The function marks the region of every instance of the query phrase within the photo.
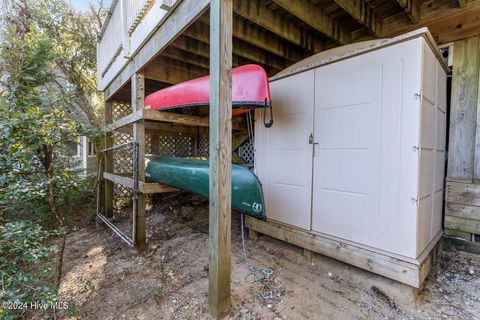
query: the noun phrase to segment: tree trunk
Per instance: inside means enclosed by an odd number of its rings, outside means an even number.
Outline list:
[[[55,285],[58,290],[61,282],[63,265],[63,261],[64,251],[66,239],[66,234],[63,234],[59,241],[56,261],[55,280]]]
[[[44,161],[43,165],[46,172],[47,178],[46,190],[47,192],[47,201],[49,210],[52,216],[55,220],[60,228],[64,227],[64,221],[63,217],[59,214],[55,199],[55,194],[53,182],[54,176],[54,172],[50,169],[53,157],[50,149],[47,145],[43,147],[44,157]]]

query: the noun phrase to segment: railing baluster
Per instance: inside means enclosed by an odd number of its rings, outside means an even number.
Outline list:
[[[119,64],[126,62],[143,43],[143,42],[160,22],[166,14],[178,0],[113,0],[109,13],[104,26],[100,32],[97,47],[97,56],[98,73],[97,78],[99,86],[103,83],[110,81],[114,74],[106,75],[111,70],[118,71],[121,67]],[[133,33],[137,30],[141,30],[138,35]],[[155,13],[149,15],[150,11]]]

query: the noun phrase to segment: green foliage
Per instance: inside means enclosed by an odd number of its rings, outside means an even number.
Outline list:
[[[50,261],[56,247],[47,245],[47,239],[53,235],[40,227],[29,222],[17,222],[0,225],[0,273],[0,301],[5,302],[10,305],[29,304],[30,302],[49,303],[54,302],[56,298],[55,290],[47,284],[51,274]],[[14,318],[15,314],[14,310],[7,309],[1,314],[2,318]]]
[[[101,27],[101,22],[107,13],[101,0],[97,6],[91,6],[91,10],[87,12],[76,12],[63,0],[32,0],[33,13],[32,19],[39,32],[50,39],[52,56],[55,65],[65,76],[74,89],[77,98],[76,102],[87,114],[91,123],[98,126],[103,122],[103,113],[99,111],[103,108],[103,96],[97,91],[96,82],[96,54],[97,34]]]
[[[60,224],[62,219],[57,212],[56,195],[64,193],[76,187],[75,182],[78,178],[77,161],[70,151],[71,142],[78,141],[82,128],[73,119],[72,111],[74,106],[72,93],[60,86],[55,85],[54,74],[50,71],[51,53],[49,40],[32,31],[22,39],[17,38],[15,32],[11,30],[0,50],[0,57],[3,61],[2,67],[4,76],[1,84],[5,93],[0,99],[0,201],[2,212],[16,212],[29,202],[41,208],[48,207],[55,220]]]
[[[4,39],[0,44],[0,221],[24,221],[0,225],[0,301],[16,303],[34,301],[46,303],[55,301],[56,291],[46,284],[52,281],[49,266],[54,249],[46,243],[55,235],[44,231],[38,222],[54,222],[56,230],[63,230],[71,218],[67,214],[83,205],[91,203],[95,199],[92,179],[81,178],[77,157],[72,154],[71,149],[82,135],[87,135],[94,141],[100,140],[104,133],[99,127],[102,120],[99,111],[103,98],[97,93],[95,82],[96,36],[103,13],[103,7],[85,14],[72,11],[64,0],[26,0],[25,13],[20,17],[22,28],[14,23],[5,33]],[[87,114],[92,125],[78,124],[75,115],[79,108]],[[7,310],[0,317],[13,317],[13,313]]]

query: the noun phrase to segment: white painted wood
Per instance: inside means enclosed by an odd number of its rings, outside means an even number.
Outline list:
[[[97,71],[103,79],[117,57],[122,54],[121,53],[124,47],[122,34],[123,26],[123,15],[121,2],[117,2],[113,10],[100,40],[97,44],[98,51],[97,60]]]
[[[140,22],[144,16],[147,10],[151,4],[154,0],[137,0],[133,1],[129,0],[122,0],[125,4],[126,10],[126,17],[125,15],[127,31],[131,35]]]
[[[307,72],[274,82],[270,84],[271,95],[276,98],[273,103],[274,115],[274,125],[270,128],[265,128],[263,124],[263,110],[258,110],[256,114],[255,128],[257,135],[256,148],[260,153],[255,161],[263,186],[266,197],[266,211],[269,218],[301,228],[310,230],[311,203],[312,163],[312,144],[309,144],[309,137],[313,130],[313,114],[314,98],[313,94],[314,72],[312,70]]]
[[[261,127],[261,111],[257,111],[256,132],[256,167],[267,200],[267,218],[309,230],[303,212],[307,209],[296,202],[299,195],[287,189],[272,188],[272,178],[284,177],[290,184],[310,170],[307,158],[300,158],[298,153],[313,157],[313,175],[311,215],[311,230],[395,255],[416,259],[428,249],[441,232],[446,128],[446,74],[443,62],[433,50],[428,35],[405,39],[400,36],[398,42],[365,51],[329,64],[320,64],[315,68],[274,79],[271,83],[275,120],[273,128],[267,130]],[[298,148],[297,153],[288,154],[286,146],[311,124],[305,121],[304,128],[297,128],[296,122],[283,120],[285,114],[292,114],[304,107],[313,95],[314,101],[314,139],[317,144],[314,150]],[[310,72],[314,72],[314,89],[311,83]],[[282,150],[282,160],[277,160],[280,153],[276,149]],[[292,204],[303,210],[291,209]],[[274,147],[272,141],[282,141]],[[309,65],[317,65],[315,61],[310,61]]]
[[[171,12],[182,0],[169,0],[166,7],[163,0],[118,0],[113,2],[109,12],[109,17],[105,20],[105,25],[102,29],[97,45],[97,85],[100,91],[105,90],[108,84],[112,82],[133,57],[146,43],[165,20],[168,16],[168,11],[164,8],[168,7]]]
[[[131,34],[131,50],[132,54],[136,53],[140,48],[148,39],[162,21],[166,17],[167,11],[161,8],[160,2],[161,4],[164,1],[157,1],[147,13],[143,19],[138,25],[135,30]]]

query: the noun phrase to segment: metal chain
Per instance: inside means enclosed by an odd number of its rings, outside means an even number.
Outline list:
[[[280,292],[279,290],[283,284],[280,278],[274,276],[274,272],[272,268],[262,268],[260,272],[258,271],[248,259],[246,254],[245,245],[245,238],[244,215],[245,214],[241,213],[241,224],[242,246],[244,261],[246,265],[250,272],[245,278],[246,279],[251,276],[255,277],[254,278],[253,283],[260,287],[261,287],[260,296],[265,302],[272,300],[276,297],[280,297]]]

